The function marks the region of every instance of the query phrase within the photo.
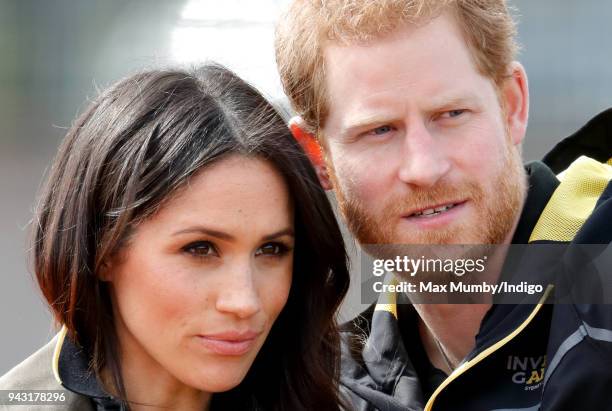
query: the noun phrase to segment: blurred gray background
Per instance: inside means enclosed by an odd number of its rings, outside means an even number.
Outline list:
[[[36,288],[27,261],[28,225],[37,189],[67,127],[97,90],[139,69],[161,65],[192,64],[211,58],[225,64],[253,83],[278,104],[285,102],[274,65],[273,48],[273,28],[279,12],[289,1],[201,0],[0,0],[0,349],[0,376],[45,342],[53,333],[49,314]],[[520,57],[528,72],[531,94],[531,116],[524,151],[526,160],[538,159],[555,143],[575,130],[595,114],[612,105],[612,52],[608,43],[612,36],[612,2],[605,0],[574,1],[566,0],[514,0],[513,4],[519,9],[519,38],[523,48]],[[346,319],[358,310],[358,288],[352,288],[348,302],[341,315]]]

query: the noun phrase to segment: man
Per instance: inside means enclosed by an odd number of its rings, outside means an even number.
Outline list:
[[[346,223],[361,244],[446,244],[609,243],[612,236],[612,168],[608,164],[612,151],[607,130],[612,130],[612,111],[602,113],[573,136],[561,143],[541,162],[521,165],[521,145],[526,132],[529,109],[527,74],[515,59],[515,27],[504,0],[380,0],[331,0],[323,2],[295,0],[277,31],[276,55],[283,86],[299,118],[290,125],[295,136],[304,143],[326,189],[333,188]],[[612,383],[612,308],[603,305],[545,304],[552,297],[548,289],[536,304],[508,305],[476,304],[472,305],[377,303],[345,327],[341,378],[342,388],[355,410],[373,410],[612,409],[608,391]],[[562,182],[554,175],[567,168]]]

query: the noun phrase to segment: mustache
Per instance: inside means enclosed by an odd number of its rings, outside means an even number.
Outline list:
[[[395,221],[400,216],[438,204],[442,204],[455,201],[469,200],[481,205],[485,196],[482,187],[474,182],[453,183],[449,182],[440,182],[436,186],[425,188],[415,187],[405,194],[397,195],[386,201],[379,213],[370,213],[356,196],[345,196],[341,190],[337,190],[337,196],[340,209],[349,228],[361,244],[390,244],[394,242],[395,235],[388,222]],[[426,243],[442,242],[443,238],[436,238],[430,237]]]
[[[383,212],[383,216],[389,216],[408,213],[438,205],[457,202],[467,199],[473,201],[480,202],[484,196],[482,189],[479,185],[473,182],[465,182],[460,184],[444,183],[440,183],[433,187],[427,188],[423,188],[419,187],[411,189],[410,193],[395,197],[390,199]]]

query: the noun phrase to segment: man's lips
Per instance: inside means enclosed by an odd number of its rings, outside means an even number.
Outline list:
[[[403,218],[407,218],[424,219],[431,218],[443,214],[456,207],[464,204],[467,200],[460,200],[458,201],[452,201],[430,205],[413,210],[403,215]]]
[[[235,331],[231,330],[218,333],[202,335],[197,335],[198,341],[208,350],[220,355],[233,356],[239,356],[244,354],[251,350],[261,333],[261,331],[248,330],[244,331]]]

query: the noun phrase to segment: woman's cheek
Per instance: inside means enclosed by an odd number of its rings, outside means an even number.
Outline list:
[[[118,304],[123,308],[122,313],[127,323],[147,324],[150,331],[162,333],[177,325],[185,322],[188,312],[193,309],[195,303],[194,298],[198,293],[198,284],[191,279],[190,273],[186,270],[179,267],[172,268],[158,264],[143,265],[125,273],[132,277],[117,285],[124,288],[118,291],[119,299]]]
[[[266,306],[266,311],[271,320],[274,321],[278,316],[286,304],[287,302],[291,287],[292,281],[292,273],[293,269],[292,260],[288,258],[289,262],[281,268],[273,281],[271,281],[269,277],[265,283],[265,294],[260,297]]]

